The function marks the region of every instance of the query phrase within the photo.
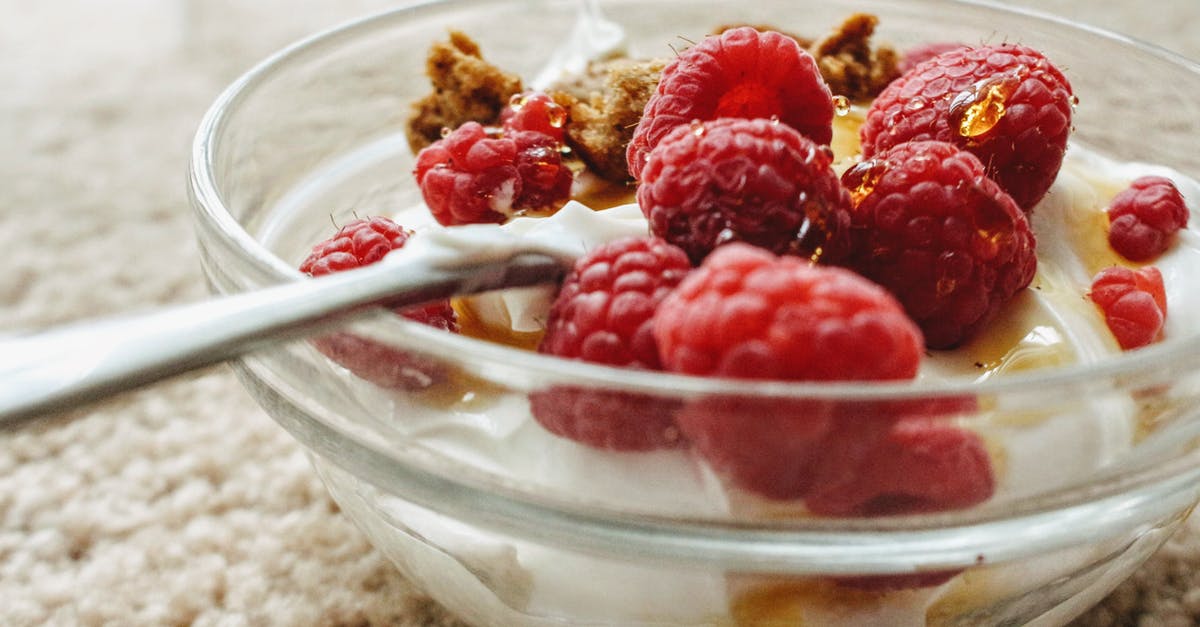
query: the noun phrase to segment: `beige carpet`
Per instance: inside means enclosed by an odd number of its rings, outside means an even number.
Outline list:
[[[0,433],[0,625],[452,625],[452,617],[419,596],[335,509],[299,449],[246,395],[225,368],[217,368],[32,424],[19,432]],[[185,196],[184,175],[191,135],[204,110],[223,85],[266,53],[306,33],[394,4],[378,0],[105,0],[0,1],[0,250],[5,252],[0,284],[0,330],[31,328],[205,297]],[[1107,601],[1080,620],[1080,625],[1195,625],[1200,616],[1200,523],[1192,523]],[[1188,31],[1200,18],[1197,0],[1155,1],[1152,12],[1113,2],[1024,2],[1132,34],[1200,59],[1200,40]]]

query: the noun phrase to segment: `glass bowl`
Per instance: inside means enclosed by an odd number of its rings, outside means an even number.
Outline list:
[[[279,345],[234,363],[239,378],[272,416],[302,443],[338,504],[411,580],[467,621],[480,625],[899,625],[1062,624],[1098,600],[1163,543],[1200,497],[1200,340],[1190,319],[1176,311],[1164,342],[1102,360],[982,377],[882,384],[748,382],[629,371],[552,358],[498,343],[439,331],[379,311],[342,332],[402,351],[427,379],[419,389],[387,389],[356,378],[305,341]],[[357,215],[391,215],[421,202],[403,129],[411,103],[430,91],[424,73],[426,49],[454,28],[473,36],[491,62],[526,77],[534,76],[575,19],[575,2],[479,0],[417,3],[298,42],[255,67],[221,95],[200,125],[189,174],[203,267],[215,293],[232,293],[303,278],[294,268],[311,246]],[[669,407],[718,402],[740,409],[744,421],[769,412],[831,408],[850,416],[877,416],[880,407],[923,407],[922,416],[977,438],[995,475],[995,493],[967,508],[907,507],[902,501],[816,516],[801,503],[772,501],[730,488],[688,447],[641,453],[598,450],[547,434],[529,415],[529,395],[567,393],[625,398]],[[901,49],[932,40],[983,43],[1020,40],[1063,66],[1079,97],[1071,143],[1114,159],[1162,164],[1189,178],[1200,175],[1196,120],[1200,120],[1200,72],[1195,65],[1147,45],[1054,18],[981,3],[938,1],[746,2],[612,0],[599,3],[625,29],[631,54],[664,57],[722,24],[750,23],[819,36],[855,10],[880,16],[876,39]]]

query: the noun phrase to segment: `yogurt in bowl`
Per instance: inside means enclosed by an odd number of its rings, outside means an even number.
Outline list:
[[[1192,231],[1183,232],[1160,260],[1170,304],[1163,341],[1136,351],[1120,352],[1085,289],[1104,258],[1094,245],[1107,199],[1139,173],[1169,173],[1194,204],[1196,165],[1177,137],[1193,98],[1169,98],[1180,107],[1150,120],[1135,135],[1102,120],[1128,112],[1110,68],[1079,52],[1079,39],[1144,62],[1127,84],[1185,94],[1200,89],[1194,68],[1147,49],[1063,23],[976,5],[919,1],[899,7],[865,3],[833,8],[814,5],[802,16],[788,4],[689,4],[672,23],[692,41],[722,23],[768,23],[793,32],[817,32],[857,8],[880,16],[880,37],[902,47],[931,40],[987,41],[993,32],[1042,32],[1028,43],[1067,68],[1080,100],[1073,144],[1051,192],[1032,214],[1039,242],[1039,275],[983,335],[960,348],[924,358],[917,382],[798,384],[638,372],[560,359],[380,316],[348,331],[436,362],[447,373],[446,384],[418,390],[385,390],[356,378],[303,343],[244,359],[238,369],[257,398],[313,452],[314,463],[342,507],[412,580],[474,624],[946,624],[1062,623],[1101,596],[1159,545],[1196,499],[1194,351],[1185,274],[1197,249]],[[347,223],[352,213],[394,216],[417,233],[401,253],[444,248],[472,227],[434,228],[410,219],[421,203],[399,117],[427,89],[415,43],[440,39],[449,26],[470,32],[496,63],[530,77],[538,67],[519,28],[494,29],[496,22],[531,28],[527,5],[448,3],[393,12],[305,42],[257,68],[220,101],[204,124],[193,172],[206,268],[218,291],[234,291],[285,278],[310,246],[327,235],[328,215]],[[598,450],[551,434],[530,417],[528,396],[560,384],[688,402],[713,395],[862,404],[928,397],[973,397],[976,405],[945,410],[942,421],[978,437],[996,477],[991,497],[969,508],[886,516],[813,516],[802,503],[772,501],[733,487],[690,447],[635,453]],[[572,204],[551,217],[529,218],[530,232],[556,225],[606,241],[605,232],[639,231],[639,209],[630,206],[598,211]],[[550,295],[525,292],[470,305],[490,333],[534,333]],[[659,17],[680,7],[613,2],[604,7],[627,28],[630,55],[653,56],[666,46]],[[575,18],[567,3],[547,2],[537,28],[569,28]],[[519,218],[488,233],[514,232],[525,222]],[[931,17],[954,14],[954,28]]]

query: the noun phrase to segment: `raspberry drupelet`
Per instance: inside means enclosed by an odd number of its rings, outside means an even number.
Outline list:
[[[1150,261],[1166,251],[1176,233],[1187,226],[1189,211],[1182,195],[1169,178],[1155,176],[1145,176],[1134,180],[1129,187],[1114,196],[1107,210],[1110,222],[1108,237],[1112,248],[1127,259],[1140,262]]]
[[[412,389],[424,388],[433,383],[440,375],[437,368],[412,354],[348,333],[335,333],[313,339],[314,345],[325,355],[363,379],[384,387]],[[300,271],[314,277],[352,269],[378,262],[391,251],[404,247],[412,234],[393,221],[383,217],[354,220],[343,226],[330,238],[317,244],[299,267]],[[450,332],[458,332],[457,316],[447,299],[396,311],[407,319]]]
[[[545,335],[538,349],[541,353],[602,364],[649,370],[662,369],[652,329],[652,318],[660,303],[692,269],[684,251],[657,237],[623,238],[598,247],[577,261],[563,283],[549,313]],[[683,443],[672,418],[678,405],[677,401],[621,392],[557,386],[530,395],[532,415],[549,431],[593,447],[614,450],[641,450],[677,446]]]
[[[627,149],[627,159],[630,175],[639,180],[649,153],[665,136],[678,126],[686,126],[695,120],[706,121],[721,117],[774,118],[790,126],[819,144],[828,144],[832,136],[833,103],[831,93],[813,57],[792,38],[774,31],[762,32],[748,26],[729,29],[718,35],[709,36],[681,53],[663,71],[655,92],[646,103],[641,120]]]
[[[1038,51],[1022,46],[1008,44],[950,49],[917,65],[885,88],[871,105],[860,133],[863,156],[869,158],[908,141],[935,140],[950,142],[975,154],[986,165],[988,174],[1028,213],[1045,194],[1058,174],[1070,134],[1074,96],[1066,76]]]
[[[786,124],[764,119],[719,118],[711,121],[681,126],[668,133],[650,154],[637,191],[637,201],[650,223],[651,232],[683,248],[696,264],[720,244],[737,241],[753,244],[779,254],[791,254],[834,265],[846,258],[850,250],[850,198],[831,166],[831,153]]]
[[[857,239],[851,267],[890,290],[923,331],[927,347],[938,349],[953,348],[974,336],[1007,303],[1032,281],[1037,265],[1035,237],[1026,217],[1013,200],[985,175],[984,165],[972,154],[945,142],[919,141],[899,145],[847,170],[841,179],[856,201],[852,219]]]

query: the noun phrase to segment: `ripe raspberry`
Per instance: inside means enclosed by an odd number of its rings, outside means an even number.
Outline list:
[[[490,136],[480,124],[469,121],[418,153],[414,174],[426,203],[439,223],[449,226],[459,224],[501,222],[518,210],[543,208],[566,199],[569,194],[572,175],[562,161],[558,143],[551,137],[532,131],[519,131],[503,137]]]
[[[662,369],[652,330],[652,317],[662,300],[692,269],[684,251],[656,237],[620,239],[601,246],[578,260],[565,280],[550,310],[546,333],[538,349],[542,353],[610,365],[653,370]],[[682,444],[673,418],[678,402],[644,395],[567,387],[557,387],[530,395],[533,415],[548,431],[594,447],[618,450],[642,450]]]
[[[1110,221],[1109,242],[1113,249],[1126,258],[1135,261],[1148,261],[1163,253],[1169,246],[1173,235],[1188,224],[1189,211],[1181,194],[1170,179],[1156,176],[1144,176],[1133,181],[1129,187],[1116,195],[1108,207],[1108,213]]]
[[[325,355],[363,379],[384,387],[415,389],[429,387],[440,375],[435,367],[412,354],[347,333],[334,333],[313,339],[314,345]],[[392,250],[404,247],[412,233],[383,216],[352,221],[344,226],[332,237],[314,246],[311,253],[299,266],[300,271],[314,277],[356,268],[377,262]],[[456,316],[447,299],[396,311],[408,319],[451,332],[458,332]]]
[[[733,241],[744,241],[780,254],[789,253],[836,264],[848,255],[850,247],[850,198],[831,167],[831,153],[787,125],[764,119],[725,118],[679,127],[668,133],[650,154],[637,191],[637,201],[650,222],[651,232],[683,248],[696,264],[718,245]]]
[[[515,208],[521,210],[545,209],[559,206],[569,198],[573,181],[573,175],[570,169],[562,160],[562,143],[548,135],[535,131],[511,131],[506,136],[514,142],[517,154],[515,165],[520,178],[520,193],[514,204]]]
[[[663,301],[654,320],[654,332],[665,369],[690,374],[755,379],[774,379],[803,381],[909,379],[916,375],[922,348],[921,333],[887,292],[846,269],[816,266],[796,257],[779,257],[745,244],[733,244],[719,248]],[[871,405],[818,400],[763,399],[727,395],[702,399],[686,405],[675,418],[679,428],[711,466],[738,486],[772,498],[803,498],[813,487],[825,448],[842,423],[860,424],[867,434],[891,413]],[[870,437],[860,439],[868,447]]]
[[[558,104],[546,94],[541,92],[531,92],[513,96],[506,108],[501,111],[501,122],[504,135],[508,135],[516,131],[535,131],[551,137],[560,145],[564,142],[568,113],[565,108]]]
[[[821,76],[815,60],[790,37],[773,31],[761,32],[751,27],[739,27],[708,37],[682,53],[664,69],[655,92],[646,103],[641,120],[627,149],[629,173],[639,180],[649,152],[674,128],[696,120],[705,121],[721,117],[776,118],[820,144],[827,144],[831,141],[834,110],[831,92]]]
[[[983,502],[994,493],[995,477],[985,445],[977,435],[940,419],[917,417],[902,419],[889,423],[887,428],[864,454],[849,457],[827,449],[819,475],[818,487],[806,498],[806,506],[817,515],[846,516],[866,516],[939,511],[968,507]],[[851,438],[861,440],[855,433]]]
[[[1073,96],[1069,81],[1039,52],[1016,44],[958,48],[931,58],[889,84],[873,103],[859,132],[864,156],[869,158],[907,141],[932,139],[949,142],[973,152],[987,167],[987,172],[1026,212],[1032,209],[1048,190],[1059,172],[1070,131]]]
[[[901,144],[845,171],[842,181],[856,200],[852,221],[859,238],[851,267],[892,291],[922,330],[929,348],[951,348],[970,338],[1031,281],[1036,270],[1035,237],[1024,214],[1006,193],[984,175],[984,165],[973,155],[944,142],[924,141]]]
[[[1123,267],[1111,267],[1103,270],[1093,279],[1090,296],[1104,314],[1106,323],[1123,350],[1130,350],[1150,344],[1161,338],[1167,312],[1167,304],[1162,275],[1156,267],[1148,266],[1137,270]]]

